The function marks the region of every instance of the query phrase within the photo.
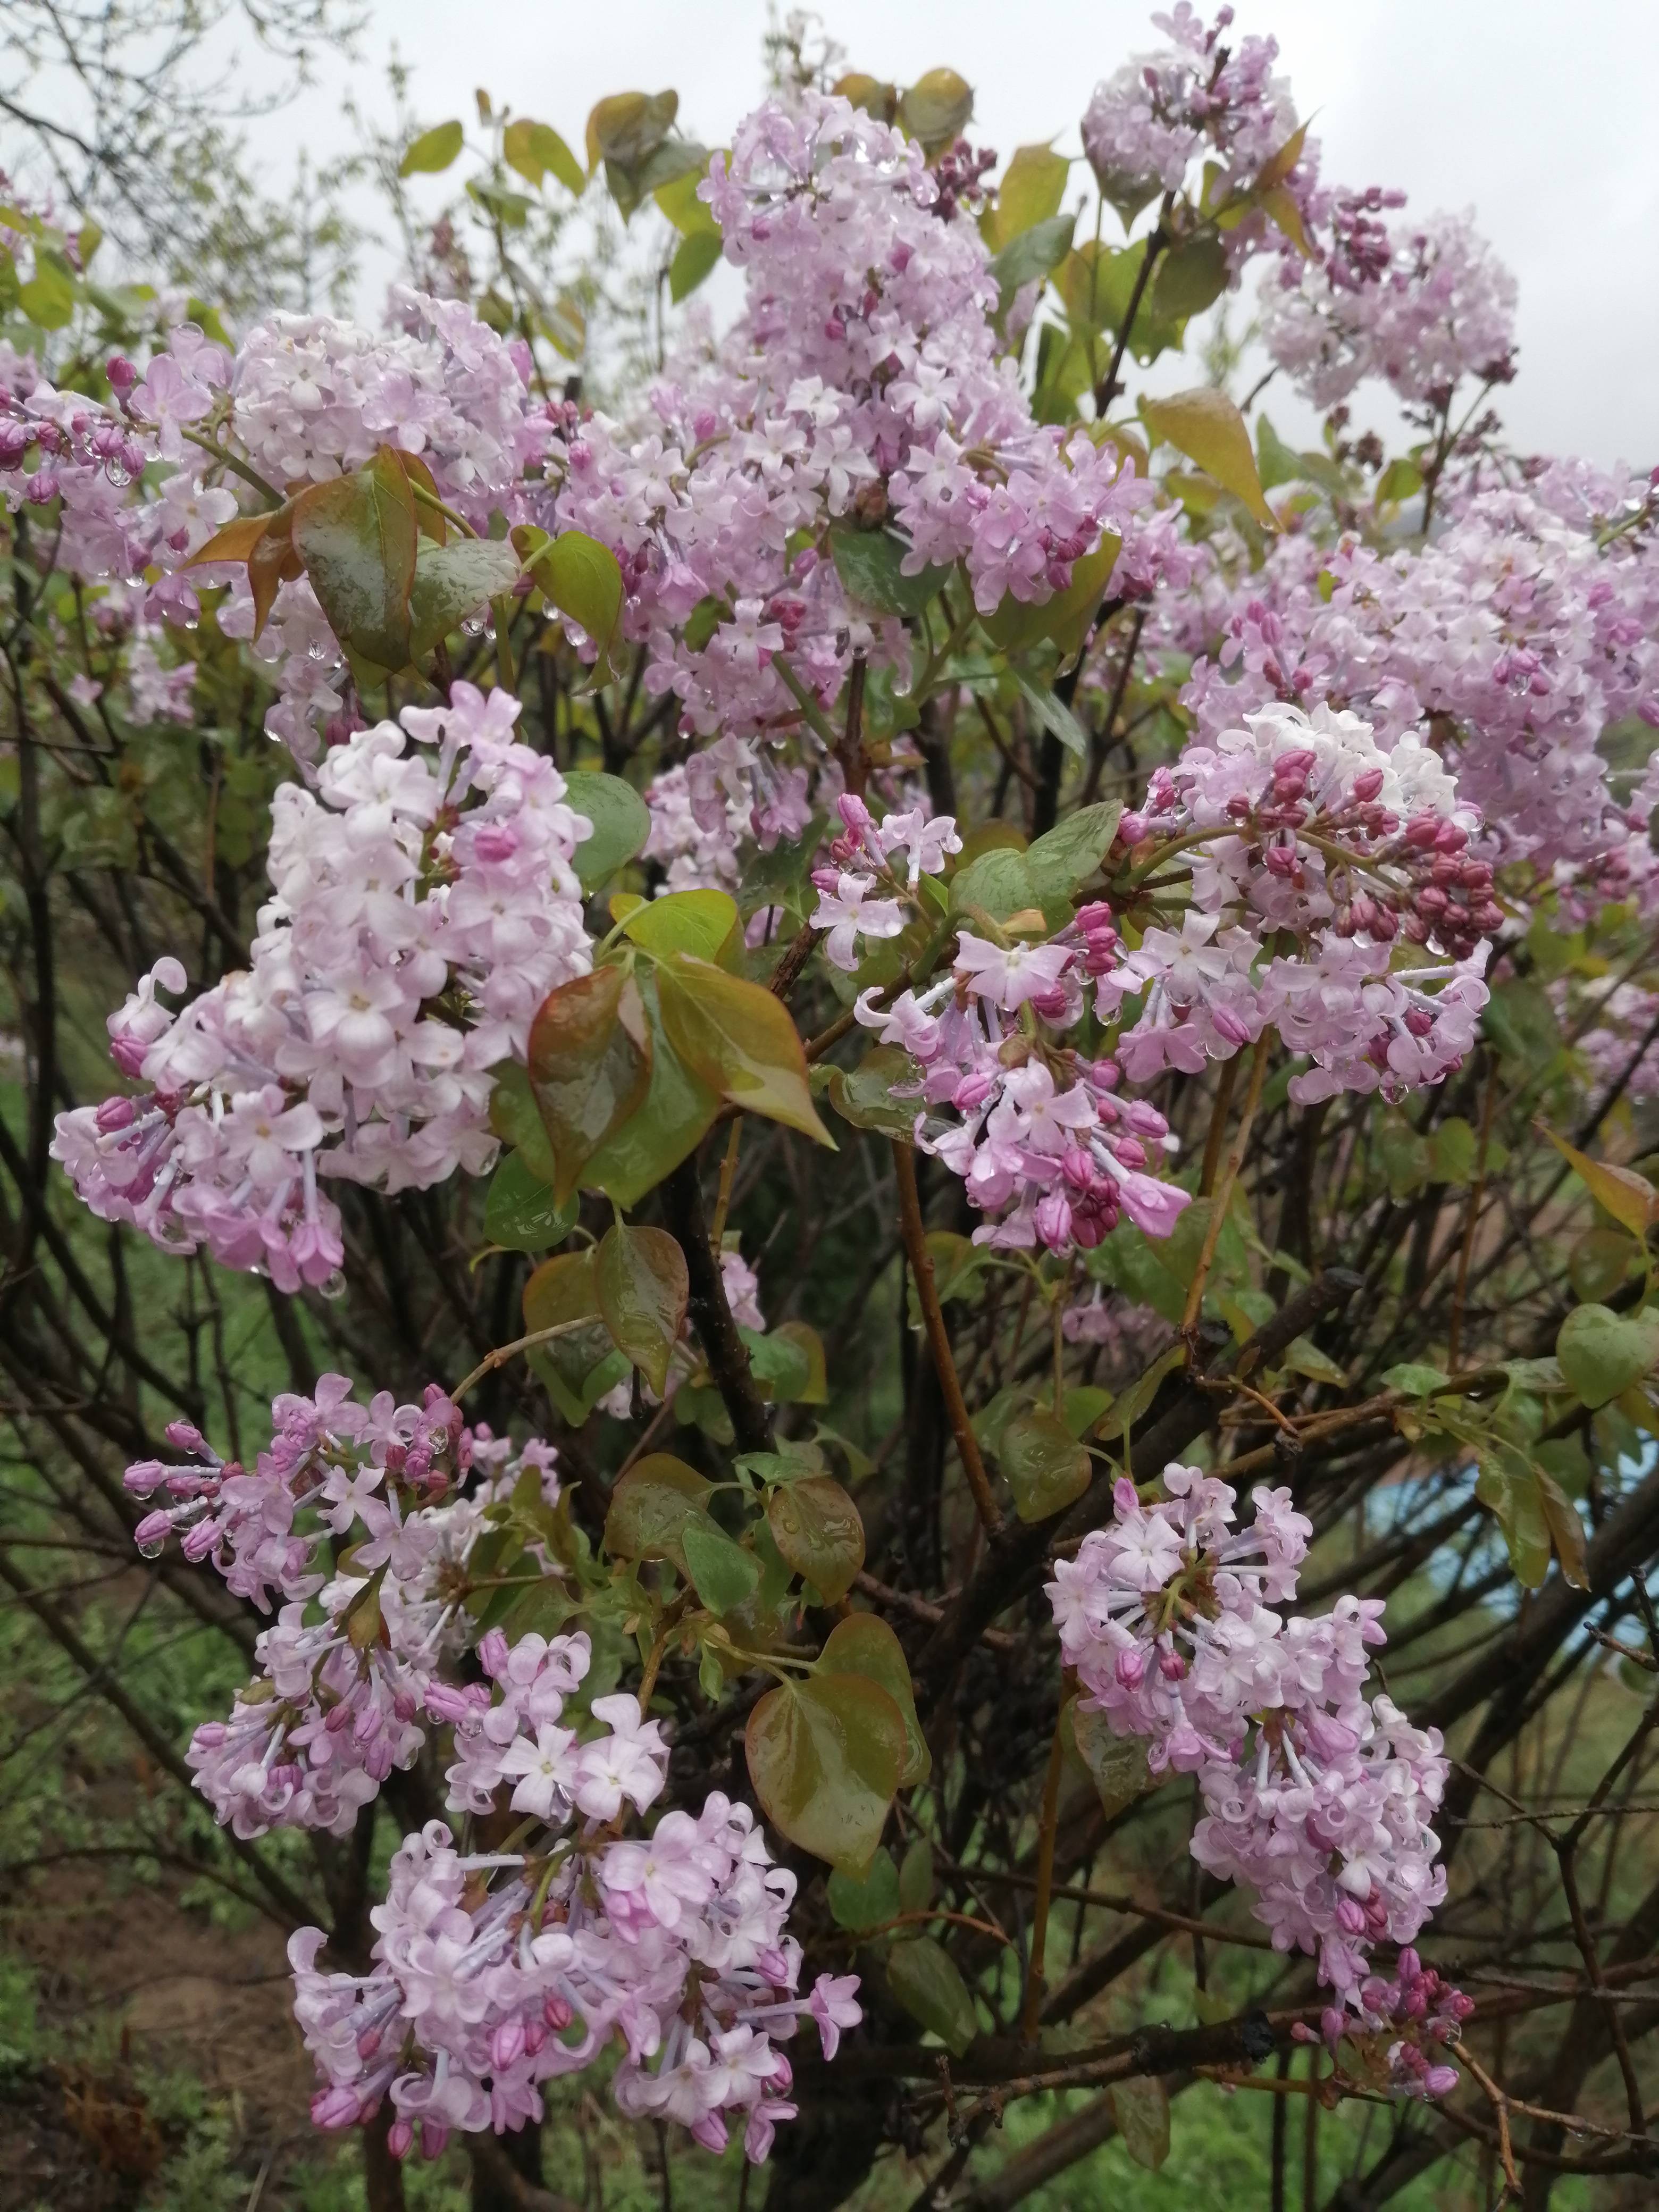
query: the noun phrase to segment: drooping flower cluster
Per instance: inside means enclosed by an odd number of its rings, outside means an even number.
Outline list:
[[[746,312],[712,358],[687,354],[653,388],[638,420],[573,422],[550,465],[559,524],[593,534],[618,553],[629,592],[623,628],[649,647],[646,688],[678,696],[682,728],[726,745],[783,731],[801,740],[801,705],[779,664],[824,707],[834,702],[857,655],[910,682],[910,640],[842,580],[829,530],[874,531],[890,515],[904,532],[903,573],[962,560],[978,606],[1051,597],[1109,527],[1131,539],[1124,558],[1134,568],[1134,516],[1152,498],[1110,447],[1036,425],[991,320],[998,294],[985,246],[969,219],[939,220],[937,181],[915,143],[841,100],[812,94],[791,108],[772,101],[746,119],[702,187],[747,286]],[[690,851],[683,805],[704,836],[725,842],[727,806],[741,825],[779,803],[759,770],[764,754],[749,748],[714,772],[690,763],[685,784],[662,783],[663,857]],[[701,881],[716,864],[705,854],[693,860]]]
[[[1291,1084],[1298,1100],[1381,1087],[1392,1096],[1440,1080],[1469,1048],[1485,999],[1483,939],[1502,925],[1491,864],[1469,851],[1478,817],[1457,804],[1457,787],[1436,756],[1407,732],[1385,752],[1358,715],[1277,706],[1255,712],[1153,774],[1143,807],[1121,828],[1124,838],[1170,840],[1170,861],[1191,878],[1191,899],[1177,929],[1155,926],[1099,978],[1097,1003],[1103,1018],[1145,994],[1139,1017],[1117,1048],[1127,1076],[1141,1084],[1170,1066],[1195,1073],[1207,1058],[1225,1059],[1270,1024],[1315,1066]],[[1406,965],[1395,948],[1420,948],[1421,957]]]
[[[204,461],[185,434],[210,418],[216,441],[280,491],[327,479],[366,463],[381,444],[421,458],[441,496],[481,531],[496,506],[521,520],[525,467],[544,450],[547,426],[530,410],[526,362],[459,301],[442,301],[398,286],[390,299],[394,328],[376,334],[328,316],[277,314],[254,326],[233,360],[187,330],[177,332],[137,384],[123,379],[125,414],[180,471],[173,484],[193,484]],[[342,732],[346,661],[306,577],[283,583],[259,637],[253,635],[253,602],[245,570],[210,567],[191,576],[234,587],[219,626],[274,664],[280,696],[266,714],[266,727],[306,763],[316,759],[323,731]],[[163,580],[171,615],[195,615],[195,583],[176,574]]]
[[[484,1525],[484,1510],[532,1470],[548,1506],[558,1501],[552,1450],[533,1437],[515,1453],[504,1441],[464,1430],[459,1408],[434,1385],[419,1406],[397,1405],[386,1392],[363,1406],[343,1376],[322,1376],[313,1399],[287,1395],[273,1402],[273,1440],[251,1468],[222,1460],[187,1422],[167,1430],[179,1461],[136,1462],[124,1478],[130,1495],[167,1499],[137,1524],[135,1540],[150,1556],[177,1534],[187,1560],[211,1563],[232,1589],[278,1618],[256,1641],[259,1675],[238,1694],[229,1720],[201,1724],[187,1753],[198,1786],[220,1818],[246,1838],[282,1826],[345,1832],[392,1769],[410,1765],[424,1741],[440,1666],[459,1642],[457,1609],[465,1555]]]
[[[1170,1465],[1152,1504],[1121,1478],[1113,1524],[1085,1536],[1074,1561],[1059,1561],[1048,1590],[1065,1659],[1115,1733],[1145,1739],[1151,1768],[1195,1773],[1205,1810],[1193,1836],[1193,1855],[1212,1873],[1247,1884],[1276,1948],[1309,1953],[1343,2013],[1376,2011],[1366,1998],[1369,1952],[1378,1942],[1410,1943],[1445,1894],[1432,1820],[1448,1771],[1437,1732],[1415,1730],[1386,1695],[1366,1695],[1367,1649],[1382,1643],[1382,1601],[1344,1597],[1323,1617],[1286,1615],[1311,1528],[1283,1491],[1256,1491],[1251,1526],[1235,1527],[1233,1489],[1197,1468]]]
[[[1400,1950],[1393,1981],[1370,1975],[1361,1986],[1356,2014],[1340,2006],[1326,2008],[1320,2027],[1334,2057],[1345,2039],[1360,2054],[1390,2093],[1421,2101],[1449,2095],[1461,2077],[1446,2059],[1446,2048],[1458,2041],[1462,2024],[1474,2009],[1474,2002],[1431,1968],[1425,1968],[1414,1948],[1408,1945]],[[1297,2040],[1318,2041],[1314,2030],[1297,2021],[1291,2031]]]
[[[251,964],[170,1015],[155,995],[184,988],[180,964],[164,959],[108,1024],[117,1066],[145,1089],[59,1116],[53,1152],[100,1218],[131,1223],[167,1249],[208,1249],[226,1265],[265,1270],[283,1289],[327,1280],[342,1259],[338,1209],[319,1192],[319,1176],[343,1176],[390,1190],[431,1186],[458,1170],[483,1173],[497,1152],[487,1118],[495,1066],[524,1053],[532,1018],[549,990],[586,969],[590,956],[571,854],[590,825],[566,805],[564,781],[550,760],[513,738],[517,701],[458,683],[448,707],[404,709],[398,721],[362,730],[326,757],[315,793],[290,783],[276,793],[269,865],[275,896],[262,911]]]
[[[670,1811],[647,1840],[614,1835],[611,1822],[622,1799],[648,1805],[661,1790],[667,1749],[630,1696],[595,1699],[595,1715],[616,1723],[629,1767],[623,1790],[599,1793],[573,1777],[573,1794],[535,1849],[462,1856],[441,1822],[407,1839],[393,1861],[386,1901],[371,1914],[378,1931],[373,1971],[362,1977],[319,1971],[322,1930],[302,1929],[289,1942],[301,2027],[324,2081],[312,2105],[318,2124],[336,2129],[365,2121],[388,2095],[397,2112],[389,2139],[394,2154],[405,2154],[418,2135],[424,2154],[435,2157],[453,2130],[507,2131],[543,2118],[542,2084],[589,2067],[614,2038],[623,2048],[610,2090],[625,2117],[677,2122],[707,2149],[722,2150],[737,2120],[750,2161],[767,2157],[777,2124],[793,2117],[791,2067],[778,2045],[810,2014],[830,2057],[843,2029],[858,2023],[857,1977],[820,1976],[805,1999],[798,1995],[801,1949],[784,1931],[795,1877],[774,1865],[749,1808],[713,1792],[698,1816]],[[571,1637],[551,1668],[574,1688],[587,1668],[586,1638]],[[611,1814],[569,1825],[586,1802],[611,1803]]]
[[[540,2083],[587,2065],[614,2033],[626,2048],[611,2090],[624,2113],[678,2120],[710,2149],[725,2146],[727,2113],[741,2113],[749,2157],[764,2159],[777,2122],[793,2116],[788,2063],[772,2045],[810,2011],[831,2056],[842,2029],[857,2023],[856,1977],[821,1977],[806,2000],[796,1995],[802,1954],[784,1929],[795,1877],[774,1866],[750,1810],[714,1792],[698,1817],[669,1811],[647,1838],[617,1834],[628,1812],[643,1815],[663,1793],[668,1746],[632,1694],[581,1696],[592,1659],[588,1636],[486,1633],[477,1645],[482,1682],[445,1678],[468,1637],[469,1553],[495,1510],[516,1505],[527,1480],[542,1510],[558,1504],[553,1452],[534,1437],[520,1447],[464,1426],[458,1406],[434,1385],[418,1407],[356,1400],[346,1377],[325,1376],[313,1397],[275,1401],[273,1441],[251,1470],[222,1460],[187,1422],[167,1432],[178,1461],[137,1462],[125,1478],[131,1495],[166,1498],[135,1531],[147,1554],[179,1534],[186,1558],[212,1563],[234,1589],[279,1616],[255,1645],[261,1674],[237,1696],[230,1719],[198,1727],[187,1757],[216,1816],[246,1838],[282,1826],[346,1832],[393,1768],[410,1765],[434,1725],[453,1730],[447,1802],[457,1814],[518,1813],[524,1849],[462,1858],[439,1823],[405,1840],[374,1921],[376,1967],[364,1978],[318,1972],[323,1931],[302,1929],[291,1942],[300,2021],[323,2078],[313,2116],[328,2128],[366,2120],[388,2093],[398,2112],[392,2148],[436,2154],[450,2129],[514,2128],[541,2118]],[[545,1577],[559,1571],[538,1540],[522,1555]]]
[[[1336,252],[1324,263],[1280,264],[1280,281],[1262,289],[1263,339],[1272,357],[1316,406],[1327,410],[1346,398],[1367,377],[1379,377],[1407,402],[1444,404],[1462,379],[1503,383],[1512,376],[1516,288],[1513,276],[1474,226],[1472,213],[1436,216],[1422,225],[1403,222],[1394,227],[1381,267],[1368,227],[1350,210]]]
[[[1456,774],[1460,799],[1481,811],[1486,844],[1498,864],[1526,859],[1540,873],[1565,869],[1601,898],[1653,895],[1647,808],[1615,797],[1598,743],[1607,726],[1634,718],[1659,733],[1659,546],[1650,527],[1650,485],[1570,465],[1554,465],[1527,488],[1483,492],[1462,503],[1443,532],[1418,551],[1382,550],[1349,534],[1324,547],[1301,535],[1277,540],[1261,568],[1206,610],[1195,644],[1206,650],[1182,696],[1205,744],[1273,701],[1352,709],[1368,720],[1379,745],[1391,750],[1405,735],[1431,736]]]
[[[1170,43],[1162,49],[1133,57],[1097,88],[1082,120],[1083,146],[1103,193],[1127,219],[1161,193],[1179,193],[1196,159],[1215,164],[1216,175],[1206,189],[1206,204],[1217,205],[1230,190],[1248,190],[1291,141],[1298,124],[1287,80],[1273,73],[1279,50],[1275,39],[1249,35],[1231,46],[1224,42],[1235,11],[1224,5],[1208,28],[1188,0],[1181,0],[1172,12],[1152,18]],[[1323,208],[1317,187],[1317,148],[1304,141],[1282,182],[1307,220]],[[1257,212],[1223,234],[1234,268],[1249,253],[1272,242],[1288,251],[1288,241]]]

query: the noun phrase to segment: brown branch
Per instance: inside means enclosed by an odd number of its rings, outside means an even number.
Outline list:
[[[901,1230],[947,1415],[981,1526],[994,1540],[1003,1527],[964,1401],[936,1286],[932,1260],[927,1249],[911,1146],[896,1139],[891,1144],[897,1182]]]

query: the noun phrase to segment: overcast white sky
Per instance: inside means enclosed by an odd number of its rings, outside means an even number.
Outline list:
[[[1519,280],[1521,374],[1502,405],[1518,446],[1648,465],[1659,456],[1659,6],[1651,0],[1239,0],[1237,29],[1275,33],[1299,109],[1323,143],[1323,173],[1335,182],[1402,185],[1417,212],[1471,206]],[[412,97],[423,120],[471,116],[474,86],[555,126],[577,148],[592,101],[619,89],[676,88],[687,134],[719,144],[760,90],[766,0],[622,0],[577,9],[531,0],[376,0],[359,63],[319,58],[317,84],[257,141],[334,153],[348,143],[338,110],[348,88],[371,105],[392,40],[413,71]],[[1001,152],[1058,134],[1063,151],[1077,149],[1077,120],[1094,83],[1129,52],[1160,41],[1139,0],[833,0],[825,19],[854,66],[902,83],[940,64],[957,67],[977,89],[973,138]]]

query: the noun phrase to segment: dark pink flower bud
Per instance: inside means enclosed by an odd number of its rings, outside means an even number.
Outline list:
[[[106,363],[106,374],[112,388],[118,397],[125,398],[138,380],[138,373],[134,364],[125,357],[118,354],[110,357]]]
[[[1374,768],[1363,772],[1354,779],[1352,789],[1352,798],[1361,805],[1367,805],[1377,797],[1382,789],[1385,778],[1382,769]]]

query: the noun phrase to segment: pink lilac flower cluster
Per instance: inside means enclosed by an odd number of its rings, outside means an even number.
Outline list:
[[[394,1192],[489,1169],[498,1150],[487,1118],[496,1066],[524,1054],[534,1013],[550,990],[587,969],[591,955],[571,854],[591,826],[565,804],[565,782],[550,759],[514,739],[517,701],[458,683],[448,707],[404,709],[398,721],[362,729],[326,757],[315,792],[289,783],[276,793],[269,866],[275,896],[261,912],[251,964],[170,1014],[156,995],[184,989],[183,968],[164,958],[109,1022],[112,1055],[122,1073],[144,1088],[59,1116],[53,1151],[94,1213],[137,1226],[163,1248],[189,1252],[204,1245],[227,1266],[264,1270],[282,1289],[327,1281],[342,1261],[339,1212],[319,1190],[319,1176],[342,1176]]]
[[[874,987],[859,994],[857,1020],[909,1054],[920,1071],[914,1084],[896,1086],[895,1096],[920,1096],[915,1142],[963,1181],[970,1203],[993,1218],[975,1231],[975,1241],[1000,1248],[1093,1249],[1124,1215],[1151,1237],[1168,1236],[1190,1194],[1146,1170],[1152,1160],[1176,1148],[1164,1116],[1145,1100],[1118,1097],[1122,1069],[1110,1058],[1090,1059],[1020,1021],[1023,1008],[1054,1032],[1073,1027],[1083,1012],[1083,981],[1118,953],[1109,909],[1097,902],[1049,943],[997,945],[963,929],[951,973],[920,994],[908,988],[884,1007]]]
[[[1479,492],[1455,503],[1449,525],[1419,551],[1382,549],[1348,534],[1322,546],[1308,535],[1285,534],[1235,589],[1218,583],[1185,636],[1200,653],[1182,696],[1206,744],[1269,702],[1328,704],[1362,714],[1386,750],[1408,733],[1433,738],[1457,777],[1460,797],[1484,817],[1486,849],[1498,864],[1526,860],[1544,881],[1579,884],[1595,902],[1636,895],[1650,904],[1656,894],[1647,805],[1616,798],[1597,742],[1610,723],[1635,721],[1659,732],[1659,537],[1638,524],[1650,509],[1648,482],[1555,463],[1527,487]]]
[[[528,1474],[550,1508],[559,1498],[552,1449],[533,1437],[521,1447],[463,1427],[459,1408],[434,1385],[416,1407],[380,1393],[365,1407],[345,1376],[321,1377],[313,1399],[286,1395],[272,1403],[273,1438],[251,1469],[222,1459],[187,1422],[167,1431],[178,1461],[136,1462],[124,1478],[130,1495],[167,1498],[138,1523],[134,1540],[150,1557],[176,1534],[188,1561],[210,1562],[232,1589],[277,1618],[256,1640],[257,1677],[237,1694],[229,1718],[198,1726],[186,1758],[216,1816],[246,1838],[282,1826],[345,1832],[392,1770],[411,1765],[439,1710],[438,1668],[461,1641],[458,1594],[468,1551],[486,1526],[485,1512]]]
[[[1387,263],[1367,282],[1358,280],[1370,244],[1351,214],[1337,252],[1326,262],[1281,262],[1279,282],[1262,290],[1263,338],[1269,353],[1315,405],[1327,410],[1346,398],[1367,376],[1383,379],[1403,400],[1443,405],[1465,377],[1484,383],[1507,381],[1512,374],[1516,292],[1516,282],[1466,213],[1397,224],[1389,238]]]
[[[1182,0],[1174,10],[1152,18],[1170,43],[1162,49],[1133,57],[1097,88],[1081,122],[1084,148],[1104,196],[1121,210],[1126,221],[1160,193],[1181,193],[1192,164],[1200,157],[1217,167],[1217,179],[1206,190],[1206,204],[1215,205],[1230,190],[1248,191],[1291,140],[1298,124],[1287,80],[1273,73],[1279,50],[1276,40],[1248,35],[1231,46],[1224,41],[1235,12],[1224,5],[1208,28],[1188,0]],[[1323,214],[1327,198],[1317,190],[1317,143],[1304,142],[1283,182],[1306,226]],[[1250,253],[1271,246],[1288,252],[1290,241],[1257,211],[1222,235],[1235,270]]]
[[[1284,1490],[1257,1490],[1251,1525],[1236,1527],[1233,1489],[1199,1469],[1172,1463],[1151,1503],[1120,1478],[1113,1524],[1086,1535],[1074,1561],[1060,1560],[1048,1589],[1065,1660],[1115,1734],[1144,1739],[1152,1771],[1194,1773],[1205,1810],[1192,1838],[1193,1856],[1210,1872],[1255,1889],[1254,1910],[1278,1949],[1310,1954],[1342,2014],[1368,2013],[1369,1954],[1379,1943],[1410,1944],[1446,1892],[1432,1821],[1449,1771],[1437,1732],[1415,1730],[1385,1695],[1367,1695],[1368,1649],[1383,1643],[1381,1601],[1342,1597],[1329,1614],[1310,1619],[1285,1613],[1312,1528]]]
[[[1170,1066],[1195,1073],[1208,1058],[1226,1059],[1270,1025],[1315,1066],[1292,1080],[1292,1095],[1304,1103],[1344,1089],[1395,1095],[1441,1080],[1471,1047],[1486,992],[1484,939],[1503,924],[1491,863],[1469,851],[1478,821],[1435,754],[1407,732],[1386,752],[1357,714],[1275,705],[1253,713],[1153,774],[1143,806],[1121,827],[1126,842],[1167,841],[1168,863],[1190,877],[1190,898],[1178,931],[1155,925],[1098,978],[1096,1005],[1103,1018],[1121,1017],[1130,999],[1143,1002],[1116,1048],[1128,1079],[1145,1084]]]
[[[750,2162],[766,2159],[778,2124],[793,2117],[791,2066],[780,2048],[805,2014],[817,2025],[826,2058],[861,2016],[855,1976],[819,1976],[807,1998],[798,1996],[801,1948],[785,1931],[796,1877],[773,1863],[750,1808],[714,1791],[697,1816],[671,1810],[647,1839],[614,1833],[620,1803],[647,1807],[663,1788],[667,1749],[630,1696],[597,1698],[592,1709],[627,1747],[627,1780],[618,1790],[595,1790],[570,1762],[570,1793],[554,1792],[547,1830],[523,1850],[462,1856],[441,1822],[407,1839],[392,1862],[386,1901],[373,1911],[374,1966],[364,1976],[321,1972],[322,1930],[301,1929],[290,1942],[300,2024],[325,2084],[313,2098],[313,2119],[336,2130],[368,2120],[388,2095],[395,2110],[389,2148],[436,2156],[453,2130],[504,2132],[541,2122],[543,2084],[592,2066],[613,2040],[622,2047],[610,2092],[624,2118],[676,2122],[708,2150],[723,2150],[735,2121]],[[587,1668],[586,1638],[572,1636],[552,1668],[574,1687]],[[514,1652],[483,1654],[496,1674],[512,1668]]]
[[[1321,2018],[1321,2032],[1334,2057],[1345,2039],[1368,2057],[1374,2054],[1393,2094],[1425,2102],[1446,2096],[1458,2085],[1459,2074],[1445,2059],[1446,2048],[1458,2040],[1463,2023],[1474,2010],[1474,2002],[1432,1969],[1425,1967],[1415,1948],[1408,1945],[1400,1950],[1392,1982],[1373,1974],[1362,1984],[1358,2001],[1358,2017],[1344,2007],[1328,2007]],[[1298,2021],[1291,2031],[1297,2040],[1313,2042],[1321,2039],[1313,2029]]]
[[[740,878],[742,848],[751,842],[765,852],[801,836],[811,817],[809,770],[783,763],[763,742],[726,734],[692,753],[684,763],[656,775],[644,794],[652,823],[641,857],[663,866],[662,893],[695,888],[734,889]],[[821,798],[840,786],[839,765],[827,760],[819,766],[817,780]]]
[[[939,185],[916,144],[841,100],[809,93],[792,107],[769,101],[738,127],[730,155],[716,155],[702,191],[722,228],[726,258],[744,273],[746,310],[718,349],[688,349],[654,385],[636,419],[573,421],[549,464],[559,526],[579,527],[614,549],[629,586],[624,630],[649,647],[647,688],[677,695],[685,732],[739,744],[788,732],[811,762],[799,702],[778,664],[825,708],[834,703],[856,655],[909,683],[910,640],[900,623],[850,605],[828,541],[829,527],[902,527],[906,574],[962,560],[979,608],[1051,597],[1109,529],[1127,538],[1123,573],[1156,573],[1156,557],[1137,545],[1136,516],[1154,497],[1111,447],[1036,424],[992,321],[998,294],[984,244],[971,221],[939,219]],[[730,761],[659,787],[659,803],[678,818],[667,850],[685,849],[684,805],[706,835],[723,838],[728,804],[741,823],[777,800],[763,784],[749,793],[761,750],[729,749]]]
[[[830,847],[829,865],[814,871],[812,879],[820,896],[811,925],[827,933],[823,948],[832,964],[850,974],[860,964],[860,940],[878,942],[899,936],[906,922],[906,906],[920,911],[916,896],[921,876],[939,877],[948,858],[963,848],[954,817],[933,814],[921,804],[875,818],[863,799],[844,793],[836,802],[844,830]]]
[[[250,1474],[181,1421],[167,1432],[177,1461],[137,1462],[125,1478],[131,1495],[167,1498],[134,1532],[147,1555],[179,1534],[187,1559],[212,1562],[233,1589],[279,1615],[255,1645],[260,1672],[225,1721],[198,1727],[187,1758],[216,1817],[246,1838],[283,1826],[346,1833],[392,1769],[411,1765],[433,1725],[452,1729],[447,1804],[456,1814],[517,1813],[524,1849],[461,1858],[441,1824],[407,1839],[394,1860],[371,1973],[360,1978],[318,1971],[323,1931],[301,1929],[290,1946],[300,2022],[324,2078],[313,2115],[325,2128],[366,2120],[388,2093],[397,2111],[392,2147],[436,2154],[450,2130],[510,2129],[542,2118],[539,2084],[589,2064],[614,2033],[624,2046],[611,2090],[624,2115],[678,2120],[708,2148],[724,2148],[729,2116],[741,2115],[748,2156],[765,2158],[777,2123],[793,2116],[788,2063],[773,2046],[810,2013],[831,2057],[842,2031],[860,2021],[856,1977],[821,1977],[805,2000],[797,1995],[802,1953],[785,1928],[796,1878],[774,1865],[750,1810],[714,1792],[698,1817],[668,1811],[647,1838],[617,1832],[662,1795],[669,1748],[631,1693],[580,1698],[592,1661],[588,1636],[485,1633],[476,1650],[483,1680],[445,1679],[469,1638],[463,1605],[470,1549],[527,1479],[543,1507],[558,1504],[555,1454],[538,1438],[519,1446],[464,1426],[459,1407],[434,1385],[418,1407],[356,1400],[346,1377],[325,1376],[313,1399],[285,1395],[273,1403],[273,1439]],[[547,1576],[558,1571],[538,1542],[526,1553]]]
[[[283,492],[362,465],[381,443],[421,456],[443,497],[481,529],[498,505],[520,520],[526,467],[546,449],[546,418],[530,407],[523,360],[460,303],[397,289],[391,301],[395,329],[376,335],[331,318],[277,315],[255,326],[234,356],[191,323],[173,327],[143,374],[119,356],[108,362],[112,405],[54,391],[26,356],[0,355],[0,494],[13,508],[62,499],[62,564],[88,579],[135,592],[135,618],[193,624],[201,613],[198,584],[230,584],[219,626],[275,664],[279,695],[265,724],[305,763],[316,759],[323,730],[343,733],[346,661],[305,578],[283,584],[261,637],[252,636],[253,598],[241,568],[180,570],[240,508],[234,493],[204,479],[216,465],[198,441],[207,439]],[[156,493],[140,474],[159,462],[167,469]]]

